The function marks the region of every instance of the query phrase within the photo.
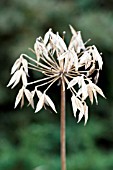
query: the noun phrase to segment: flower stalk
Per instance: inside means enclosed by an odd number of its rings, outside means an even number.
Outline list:
[[[65,107],[65,88],[64,90],[65,83],[63,79],[61,81],[61,121],[60,119],[61,123],[60,132],[61,148],[61,170],[66,170],[66,134],[65,136],[66,132],[66,122]]]

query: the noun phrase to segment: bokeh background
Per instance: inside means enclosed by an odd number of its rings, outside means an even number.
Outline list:
[[[84,127],[84,121],[78,124],[72,113],[70,102],[70,94],[67,93],[67,115],[66,120],[67,124],[66,135],[67,143],[66,141],[67,155],[67,170],[113,170],[113,74],[113,0],[1,0],[0,3],[0,170],[60,170],[60,114],[56,114],[43,110],[36,114],[34,112],[30,107],[26,107],[27,105],[22,109],[18,108],[14,111],[14,103],[16,95],[18,91],[18,87],[12,90],[6,87],[10,77],[10,70],[14,61],[18,58],[21,53],[27,53],[29,56],[31,53],[28,49],[28,47],[34,48],[33,47],[36,37],[44,35],[49,28],[53,28],[54,31],[58,31],[62,34],[64,30],[67,32],[65,38],[68,43],[70,36],[69,23],[78,30],[82,31],[82,35],[85,41],[91,37],[91,44],[95,44],[103,55],[104,66],[103,67],[98,84],[104,92],[108,100],[106,100],[98,96],[99,102],[98,106],[94,105],[90,106],[89,113],[89,120],[87,126]],[[50,95],[53,99],[57,109],[59,112],[60,102],[60,88],[56,86],[51,89]],[[32,74],[32,77],[37,78],[41,75],[36,74]]]

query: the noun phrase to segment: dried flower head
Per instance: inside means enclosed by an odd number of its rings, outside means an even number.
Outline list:
[[[14,88],[22,79],[22,87],[19,91],[16,98],[15,105],[15,109],[21,101],[21,108],[24,103],[24,97],[25,95],[30,105],[34,108],[34,97],[37,95],[38,101],[35,112],[37,112],[41,110],[43,106],[46,107],[46,105],[50,106],[54,112],[57,112],[55,106],[53,102],[47,94],[47,92],[52,85],[58,80],[63,80],[63,83],[67,85],[67,89],[69,89],[72,94],[71,100],[74,116],[76,117],[77,110],[79,111],[78,120],[79,123],[83,116],[85,119],[85,124],[87,123],[88,117],[88,107],[85,100],[88,96],[92,105],[94,97],[98,105],[97,94],[98,93],[105,98],[105,97],[102,91],[96,84],[99,76],[99,72],[102,68],[103,63],[101,55],[98,51],[95,45],[89,46],[86,47],[87,42],[85,43],[83,42],[80,31],[76,32],[74,28],[70,24],[70,28],[72,35],[72,37],[68,46],[68,48],[64,40],[65,39],[61,37],[57,31],[56,35],[51,29],[45,34],[44,38],[41,37],[37,38],[32,51],[36,56],[36,59],[34,59],[25,54],[21,54],[19,58],[15,62],[11,70],[11,75],[12,75],[11,79],[6,87],[13,86],[10,88]],[[40,72],[46,76],[41,79],[36,80],[32,82],[28,82],[27,77],[28,79],[28,70],[31,69]],[[38,88],[45,85],[47,86],[43,93]],[[28,87],[31,85],[34,85],[34,91],[29,91]],[[92,73],[97,72],[93,80]],[[65,92],[65,85],[63,89]]]

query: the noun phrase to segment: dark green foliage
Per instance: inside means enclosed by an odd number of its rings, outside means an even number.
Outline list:
[[[60,113],[60,89],[56,84],[50,92],[58,111],[57,115],[48,111],[42,110],[39,114],[34,114],[34,111],[30,108],[24,106],[24,109],[13,109],[15,97],[18,91],[18,88],[11,90],[6,88],[9,79],[11,66],[17,57],[22,53],[32,54],[28,49],[29,47],[33,48],[36,37],[41,36],[51,27],[55,31],[59,31],[61,35],[64,30],[67,32],[65,38],[68,44],[70,34],[68,25],[70,24],[78,30],[81,30],[85,41],[91,37],[91,44],[95,44],[103,55],[104,65],[103,70],[100,74],[100,78],[98,84],[104,92],[108,100],[102,99],[99,95],[99,106],[94,105],[90,107],[89,114],[90,116],[88,124],[84,127],[83,122],[79,124],[76,123],[76,119],[73,117],[69,99],[69,95],[67,91],[67,141],[66,145],[67,149],[67,169],[72,170],[113,170],[113,104],[112,106],[113,98],[113,43],[113,4],[112,0],[86,0],[82,1],[78,0],[19,0],[2,0],[0,4],[0,64],[0,122],[0,170],[60,170]],[[40,74],[30,72],[31,77],[37,78]],[[41,167],[36,169],[36,167]]]

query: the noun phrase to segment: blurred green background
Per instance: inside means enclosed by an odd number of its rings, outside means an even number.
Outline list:
[[[90,106],[89,113],[89,119],[88,123],[84,128],[84,121],[78,124],[72,113],[70,102],[70,94],[67,93],[67,124],[66,135],[67,143],[66,141],[67,153],[67,170],[113,170],[113,84],[113,35],[113,0],[35,0],[1,0],[0,3],[0,170],[60,170],[60,122],[60,114],[56,114],[43,110],[38,114],[34,114],[34,111],[26,105],[23,109],[18,108],[14,111],[14,105],[15,97],[18,91],[18,87],[12,90],[6,87],[10,77],[10,70],[14,62],[22,52],[31,55],[31,52],[29,52],[28,47],[34,48],[33,47],[36,37],[44,35],[46,31],[50,28],[61,33],[65,30],[67,33],[65,38],[68,43],[71,34],[69,28],[70,23],[76,30],[80,30],[85,41],[91,37],[91,44],[95,44],[103,55],[104,64],[98,84],[104,92],[108,100],[106,100],[98,96],[99,102],[98,106],[94,105]],[[59,112],[60,103],[58,102],[60,99],[60,89],[56,84],[52,89],[50,93],[53,97],[57,109]],[[37,72],[33,77],[38,78]]]

